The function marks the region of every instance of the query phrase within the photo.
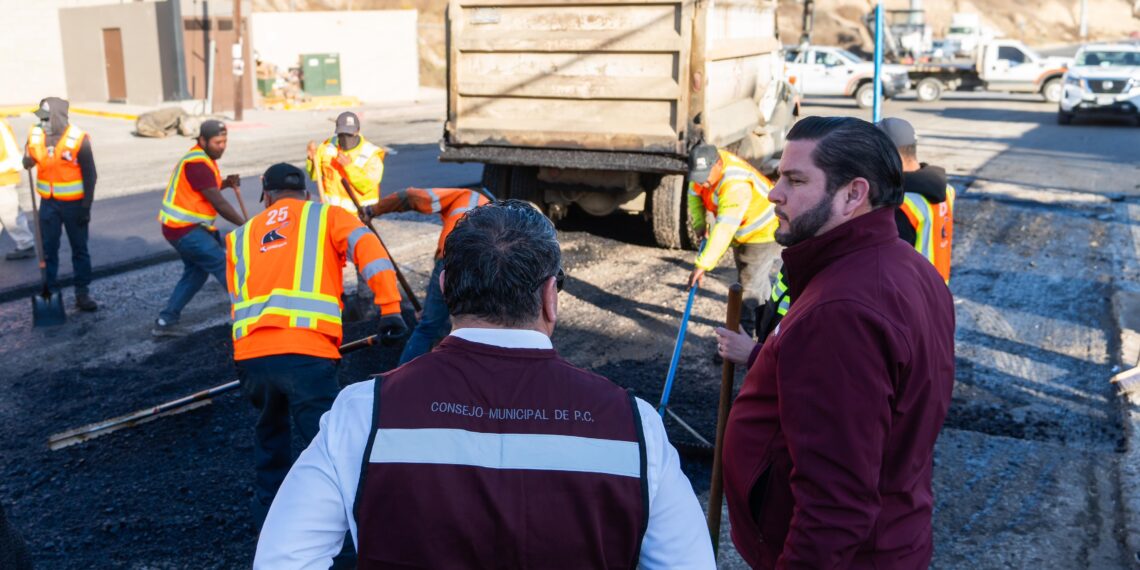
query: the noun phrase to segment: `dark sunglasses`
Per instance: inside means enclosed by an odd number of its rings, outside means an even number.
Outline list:
[[[536,290],[551,277],[555,277],[556,290],[560,293],[563,289],[565,278],[565,274],[563,269],[559,268],[555,275],[543,277],[534,288]]]

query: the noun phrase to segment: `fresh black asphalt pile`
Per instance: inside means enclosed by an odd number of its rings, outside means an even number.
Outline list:
[[[252,430],[256,413],[238,391],[217,397],[213,404],[56,451],[48,451],[45,440],[52,433],[133,411],[223,383],[235,377],[228,326],[217,326],[166,344],[147,359],[110,368],[47,370],[15,380],[5,402],[14,409],[0,428],[0,443],[5,451],[0,491],[10,518],[27,540],[39,568],[245,568],[251,563],[256,541],[249,514],[249,501],[252,494]],[[627,362],[597,370],[628,387],[655,404],[665,373],[640,362]],[[341,383],[355,382],[395,365],[400,351],[395,347],[372,347],[345,357],[341,371]],[[711,435],[715,420],[715,409],[698,419],[693,391],[678,390],[674,398],[680,412]],[[698,488],[708,487],[708,472],[703,458],[697,457],[686,466]],[[356,339],[372,333],[368,324],[354,323],[347,325],[345,339]]]

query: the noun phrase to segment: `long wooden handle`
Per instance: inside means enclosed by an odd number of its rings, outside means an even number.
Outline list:
[[[730,408],[735,375],[735,364],[726,358],[723,363],[714,452],[707,518],[709,530],[715,555],[718,551],[721,521],[721,509],[723,497],[723,470],[722,461],[724,437]],[[735,332],[739,329],[742,301],[742,286],[738,283],[733,283],[729,289],[726,322],[726,329]]]
[[[240,192],[240,187],[236,184],[233,189],[241,211],[243,217],[247,222],[249,219],[248,213]]]

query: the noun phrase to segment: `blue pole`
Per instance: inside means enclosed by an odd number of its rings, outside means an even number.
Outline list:
[[[875,12],[874,78],[873,122],[877,124],[881,119],[882,84],[881,79],[883,28],[883,5],[880,3],[876,5]]]
[[[666,382],[658,408],[659,414],[664,418],[668,401],[674,381],[687,329],[687,326],[698,287],[695,283],[689,290],[688,298],[681,323],[668,372]]]

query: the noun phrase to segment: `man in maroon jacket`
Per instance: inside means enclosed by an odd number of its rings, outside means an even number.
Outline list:
[[[899,237],[893,214],[903,197],[901,160],[891,140],[871,123],[848,117],[812,117],[799,121],[790,132],[780,166],[780,180],[770,194],[780,224],[775,239],[786,247],[783,256],[794,304],[765,343],[732,408],[725,441],[725,484],[735,545],[747,562],[758,568],[927,568],[932,557],[932,462],[934,445],[950,403],[954,373],[952,296],[934,267]]]

